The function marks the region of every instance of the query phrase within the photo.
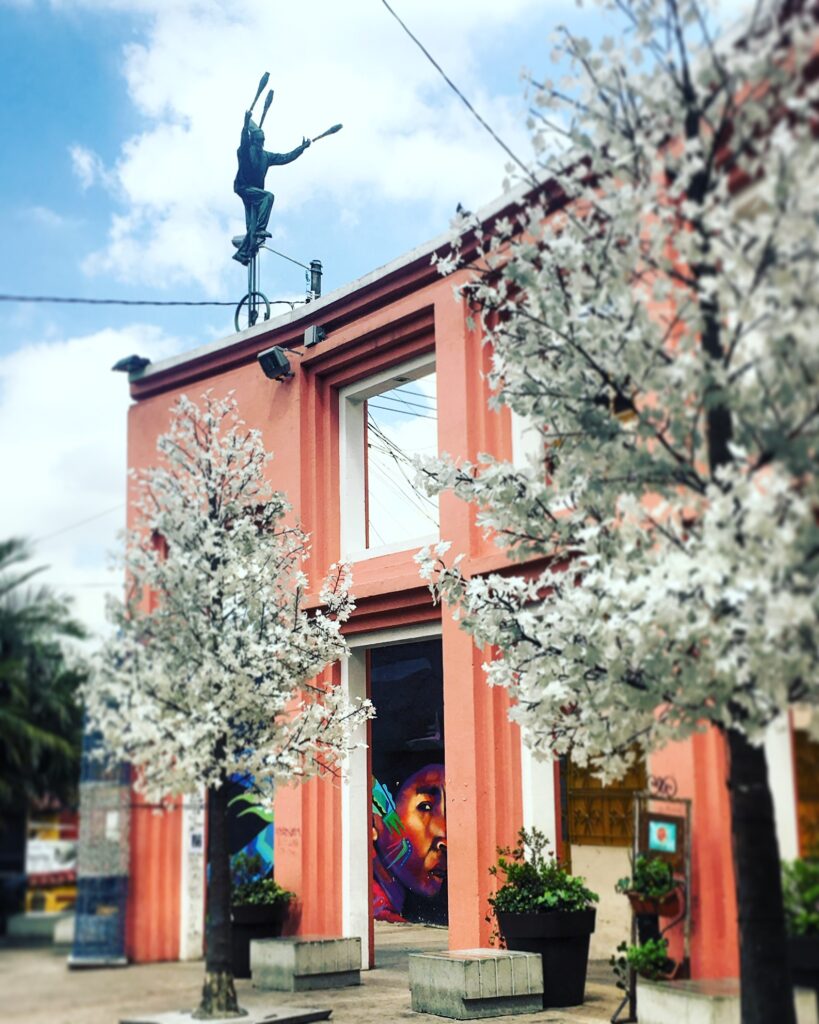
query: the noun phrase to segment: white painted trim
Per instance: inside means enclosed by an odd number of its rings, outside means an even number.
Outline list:
[[[366,543],[365,499],[366,457],[364,442],[364,403],[369,399],[403,383],[395,378],[417,380],[435,371],[435,358],[433,353],[426,353],[339,389],[339,465],[340,535],[342,558],[346,561],[359,561],[398,551],[411,550],[415,544],[419,548],[438,540],[437,535],[367,548]]]
[[[440,622],[432,622],[385,629],[350,636],[346,638],[348,646],[352,649],[380,647],[426,639],[440,637],[442,633],[442,627]]]
[[[433,353],[424,353],[400,364],[378,372],[344,387],[339,390],[340,399],[361,403],[405,382],[396,378],[404,378],[416,380],[435,372],[435,357]]]
[[[197,795],[185,798],[182,807],[181,830],[182,834],[180,884],[179,898],[180,903],[179,960],[199,960],[203,956],[204,942],[205,899],[205,800],[204,791]]]
[[[532,461],[542,465],[544,457],[544,449],[542,436],[530,418],[522,416],[510,409],[512,433],[512,461],[514,466],[519,469],[525,469]]]
[[[341,550],[344,561],[349,558],[347,552],[366,550],[364,416],[364,403],[353,400],[344,393],[348,390],[343,388],[339,395],[339,478]]]
[[[780,857],[786,860],[791,860],[799,857],[799,846],[792,738],[789,716],[785,714],[778,717],[766,730],[764,745],[768,769],[769,785],[772,796]]]
[[[372,856],[370,777],[367,768],[366,723],[362,723],[354,735],[353,742],[359,744],[349,755],[343,770],[341,785],[342,893],[342,933],[345,938],[357,936],[361,939],[362,969],[367,970],[371,961],[369,888]],[[351,655],[341,666],[341,684],[349,699],[367,697],[366,649],[438,637],[441,633],[441,623],[430,623],[371,632],[348,638]]]
[[[416,551],[438,542],[439,536],[433,533],[424,536],[375,547],[346,553],[345,560],[353,564],[385,555],[407,551]]]
[[[557,850],[557,811],[555,799],[555,763],[553,759],[537,760],[521,738],[521,780],[523,815],[523,825],[527,830],[536,827],[545,835],[551,845],[552,852]]]
[[[351,740],[358,745],[349,753],[342,777],[341,810],[342,853],[342,933],[344,937],[359,937],[361,941],[362,969],[368,969],[371,960],[370,939],[369,875],[372,861],[372,842],[370,832],[370,790],[367,766],[367,723],[360,723]],[[342,663],[342,686],[350,700],[367,697],[366,653],[362,650],[352,652],[349,658]]]

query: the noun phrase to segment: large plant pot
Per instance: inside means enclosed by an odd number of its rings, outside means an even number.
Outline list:
[[[561,1007],[583,1004],[584,998],[590,936],[595,927],[596,911],[591,909],[581,911],[530,913],[496,912],[499,929],[508,949],[539,953],[542,959],[544,980],[543,1007]]]
[[[811,935],[789,936],[787,940],[789,965],[793,984],[814,989],[817,993],[817,1000],[819,1000],[819,934]]]
[[[280,937],[287,912],[287,903],[274,905],[231,906],[231,958],[234,977],[241,978],[250,978],[250,941],[256,939]]]

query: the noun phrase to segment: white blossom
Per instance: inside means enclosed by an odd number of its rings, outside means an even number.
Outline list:
[[[323,607],[306,611],[308,537],[292,523],[284,496],[270,487],[265,472],[271,457],[265,452],[259,431],[245,428],[232,395],[220,400],[208,393],[198,405],[184,396],[174,405],[170,430],[158,439],[158,464],[132,474],[137,522],[127,541],[125,564],[128,583],[126,601],[111,600],[108,611],[118,633],[98,652],[84,695],[91,725],[102,733],[108,749],[137,768],[139,785],[150,800],[217,787],[233,774],[252,779],[257,793],[270,799],[277,780],[304,778],[335,767],[344,756],[357,721],[373,712],[368,702],[351,704],[323,671],[348,652],[340,627],[354,609],[349,565],[333,565],[319,592]]]
[[[436,597],[453,606],[476,641],[501,652],[485,666],[489,683],[506,687],[514,698],[512,714],[536,753],[570,754],[608,777],[621,773],[637,751],[685,738],[710,722],[760,741],[764,727],[791,702],[818,703],[819,491],[816,470],[819,411],[819,150],[812,127],[819,87],[799,73],[816,44],[816,27],[810,12],[783,19],[761,6],[733,40],[716,45],[708,35],[708,12],[690,0],[632,0],[616,5],[630,17],[628,44],[642,50],[642,66],[604,39],[601,53],[565,30],[556,56],[577,72],[571,82],[538,87],[532,114],[543,193],[532,193],[517,215],[517,234],[508,221],[457,237],[439,267],[470,266],[473,272],[461,293],[482,324],[491,354],[493,405],[509,407],[541,433],[546,456],[520,468],[482,454],[475,465],[446,458],[418,462],[419,479],[432,495],[448,489],[477,508],[477,520],[514,559],[550,558],[540,574],[469,577],[435,548],[419,553],[419,564]]]

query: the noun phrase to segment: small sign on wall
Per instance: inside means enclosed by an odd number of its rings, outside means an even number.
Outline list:
[[[664,814],[648,813],[641,818],[641,833],[640,840],[641,852],[648,854],[668,862],[675,871],[684,871],[685,841],[685,819],[681,816]]]

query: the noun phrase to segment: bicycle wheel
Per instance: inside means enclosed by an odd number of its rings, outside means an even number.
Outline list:
[[[270,320],[271,306],[266,296],[262,292],[254,291],[245,295],[237,305],[234,318],[234,325],[237,332],[253,326],[258,322],[259,312],[264,310],[263,320]]]

